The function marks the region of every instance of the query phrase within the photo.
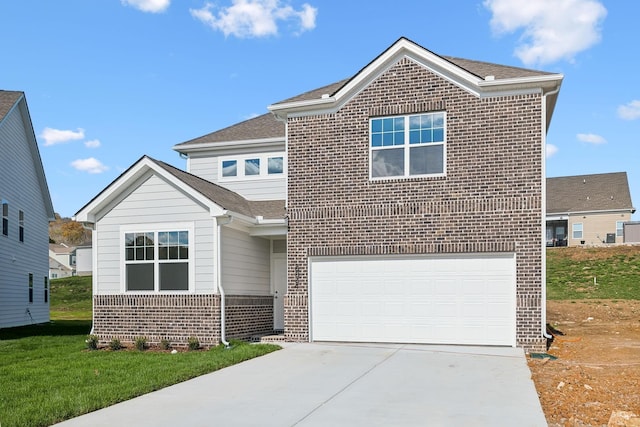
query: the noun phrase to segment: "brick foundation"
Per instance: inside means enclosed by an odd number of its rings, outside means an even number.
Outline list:
[[[226,339],[232,338],[245,340],[249,340],[252,336],[272,333],[274,320],[273,313],[274,308],[272,296],[234,296],[226,296]]]

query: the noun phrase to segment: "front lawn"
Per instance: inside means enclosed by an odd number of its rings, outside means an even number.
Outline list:
[[[15,426],[46,426],[150,392],[207,373],[277,350],[279,346],[236,342],[227,350],[220,346],[208,351],[180,352],[176,354],[147,351],[124,350],[116,351],[87,351],[85,342],[91,321],[81,320],[54,320],[48,324],[0,330],[0,425],[4,427]]]

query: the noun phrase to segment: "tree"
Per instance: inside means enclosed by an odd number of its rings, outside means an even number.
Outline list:
[[[85,240],[85,230],[81,224],[77,222],[73,221],[66,221],[61,226],[61,234],[64,240],[68,243],[75,245],[81,243]]]

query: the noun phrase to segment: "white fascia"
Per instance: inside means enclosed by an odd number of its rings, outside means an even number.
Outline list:
[[[199,144],[192,146],[184,146],[176,145],[171,148],[174,150],[185,154],[208,151],[226,150],[230,148],[244,148],[259,147],[261,148],[276,147],[285,143],[284,135],[283,137],[264,138],[233,141],[217,142],[212,142]]]

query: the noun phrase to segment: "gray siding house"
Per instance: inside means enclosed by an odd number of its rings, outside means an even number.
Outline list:
[[[402,37],[353,77],[271,105],[269,113],[172,147],[187,157],[187,173],[145,156],[77,213],[76,219],[94,226],[94,330],[105,341],[114,336],[129,338],[138,335],[184,343],[190,334],[211,345],[228,337],[283,331],[285,340],[420,343],[519,346],[529,351],[545,349],[544,233],[545,217],[545,139],[562,80],[562,75],[438,55]]]
[[[24,92],[0,90],[0,166],[0,212],[2,219],[0,230],[0,328],[18,326],[49,321],[49,291],[48,222],[54,219],[54,212]]]

